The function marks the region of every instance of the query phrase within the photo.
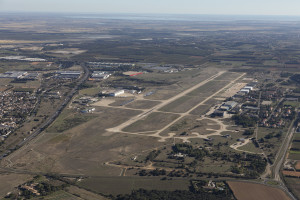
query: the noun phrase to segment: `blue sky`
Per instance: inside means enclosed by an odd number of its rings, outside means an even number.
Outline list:
[[[250,15],[300,15],[300,0],[0,0],[0,11],[27,11],[56,12],[80,12],[87,13],[85,12],[102,13],[139,13],[184,14],[228,14],[235,15],[239,14]]]

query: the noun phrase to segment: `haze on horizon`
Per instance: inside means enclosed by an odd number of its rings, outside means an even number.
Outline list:
[[[105,0],[84,0],[86,1],[78,0],[0,0],[0,12],[68,12],[91,13],[144,13],[176,14],[195,14],[228,15],[283,15],[300,16],[300,1],[296,0],[285,0],[284,2],[281,0],[254,0],[250,1],[246,0],[213,0],[209,1],[199,0],[188,0],[184,1],[180,0],[154,0],[150,1],[142,0],[113,0],[109,1]]]

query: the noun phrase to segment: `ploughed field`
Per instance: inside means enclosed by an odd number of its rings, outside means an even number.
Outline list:
[[[290,198],[281,190],[277,188],[270,187],[260,184],[241,182],[237,182],[229,181],[228,183],[235,196],[238,200],[290,200]]]

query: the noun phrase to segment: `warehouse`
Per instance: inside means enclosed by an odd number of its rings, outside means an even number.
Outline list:
[[[109,94],[109,96],[113,96],[114,97],[119,96],[125,93],[125,91],[123,90],[120,90],[113,92]]]
[[[76,79],[80,77],[79,76],[81,75],[81,72],[79,71],[57,71],[56,73],[58,78],[72,79]]]

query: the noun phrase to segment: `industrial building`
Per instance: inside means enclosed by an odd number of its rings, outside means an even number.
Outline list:
[[[250,89],[246,89],[244,88],[239,91],[242,93],[249,93],[250,91]]]
[[[56,72],[56,76],[57,78],[72,79],[76,79],[80,77],[81,73],[80,71],[58,71]]]
[[[23,71],[7,71],[7,72],[0,74],[0,78],[14,78],[12,79],[20,78],[26,75],[27,74],[28,74],[27,72]]]
[[[107,72],[101,71],[94,71],[92,75],[91,74],[91,79],[94,80],[98,80],[105,79],[109,78],[111,74]]]
[[[120,90],[113,92],[109,94],[109,96],[113,96],[114,97],[119,96],[125,93],[125,91],[123,90]]]
[[[249,89],[250,91],[254,89],[253,88],[252,86],[247,86],[249,85],[246,86],[242,89]]]
[[[236,107],[238,103],[234,101],[230,101],[226,102],[220,107],[223,111],[223,109],[227,111],[232,109]]]

